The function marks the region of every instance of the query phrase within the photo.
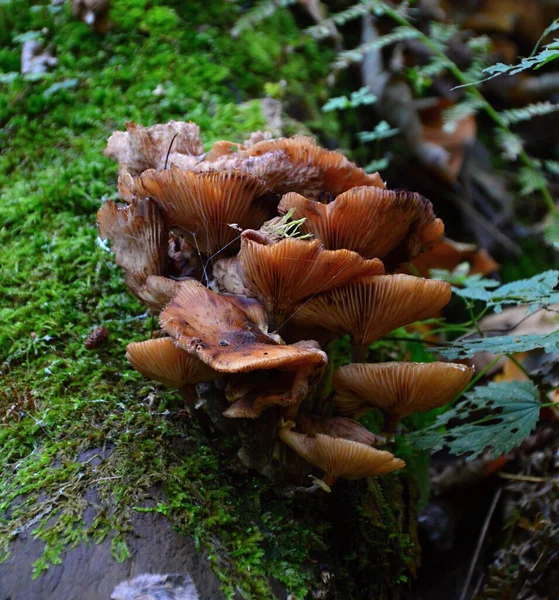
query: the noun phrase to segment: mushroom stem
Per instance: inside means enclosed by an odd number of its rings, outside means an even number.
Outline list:
[[[325,416],[328,405],[328,398],[332,395],[333,387],[334,362],[333,358],[334,352],[334,343],[329,343],[325,350],[328,358],[327,368],[318,386],[316,396],[316,414]]]
[[[362,362],[366,362],[369,347],[366,345],[360,345],[353,343],[352,346],[352,362],[355,363]]]
[[[388,413],[384,413],[384,418],[383,433],[387,435],[388,438],[393,438],[397,428],[400,418],[398,415]]]
[[[198,397],[196,392],[195,385],[191,384],[186,384],[179,388],[179,392],[184,401],[186,407],[188,411],[191,415],[194,413]]]

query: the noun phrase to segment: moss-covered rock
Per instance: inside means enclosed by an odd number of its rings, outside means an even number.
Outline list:
[[[106,138],[130,119],[148,125],[173,119],[194,120],[200,125],[207,146],[217,139],[241,139],[265,123],[258,102],[246,102],[271,90],[289,89],[291,98],[304,98],[311,128],[323,127],[319,111],[329,56],[312,41],[302,40],[290,11],[279,9],[260,31],[251,31],[234,40],[228,33],[242,9],[232,2],[179,2],[156,0],[113,0],[110,16],[113,29],[103,38],[69,17],[69,6],[28,5],[24,11],[18,1],[0,6],[6,27],[1,33],[11,52],[0,51],[0,146],[0,186],[2,193],[0,220],[0,521],[0,569],[13,568],[13,556],[28,539],[28,561],[21,565],[21,577],[38,578],[76,551],[93,560],[95,544],[109,544],[116,564],[127,561],[138,544],[132,534],[142,514],[163,515],[176,531],[189,537],[218,577],[225,597],[274,598],[274,584],[301,599],[321,585],[318,573],[321,563],[333,574],[347,558],[332,555],[330,498],[282,499],[274,495],[265,481],[239,470],[235,448],[225,439],[210,439],[191,423],[180,407],[180,399],[132,371],[124,360],[125,344],[146,338],[153,325],[152,318],[125,288],[122,275],[106,248],[97,243],[95,215],[102,198],[115,196],[117,166],[102,155]],[[13,57],[24,34],[30,31],[51,45],[60,63],[52,73],[36,78],[19,77]],[[99,324],[109,329],[108,341],[92,351],[83,347],[84,338]],[[372,552],[406,552],[403,544],[389,546],[368,540]],[[400,518],[395,514],[386,526],[392,535],[399,535]],[[395,508],[384,504],[384,518]],[[171,560],[168,569],[180,568]]]

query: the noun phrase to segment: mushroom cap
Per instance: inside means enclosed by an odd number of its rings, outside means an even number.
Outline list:
[[[195,280],[186,280],[179,284],[178,292],[160,316],[161,327],[175,339],[177,345],[190,353],[195,354],[204,362],[219,372],[235,373],[263,369],[269,369],[322,364],[326,361],[324,352],[313,348],[282,345],[266,334],[230,298],[211,291]]]
[[[171,121],[166,124],[160,124],[146,128],[133,122],[126,123],[127,132],[115,131],[109,138],[104,152],[105,156],[115,159],[121,167],[134,176],[140,175],[144,171],[148,169],[155,169],[160,170],[164,168],[167,155],[170,151],[186,155],[201,155],[204,151],[200,136],[200,129],[195,123]]]
[[[322,242],[327,249],[339,249],[344,248],[355,251],[367,258],[376,257],[390,261],[390,253],[396,249],[398,260],[405,261],[418,255],[423,249],[421,241],[422,235],[427,234],[427,240],[433,235],[429,230],[431,224],[435,219],[431,203],[419,194],[403,191],[390,191],[382,188],[369,186],[353,188],[341,194],[332,202],[327,204],[307,199],[297,193],[289,193],[283,196],[278,208],[280,214],[285,214],[289,209],[294,209],[293,219],[305,218],[305,222],[300,226],[302,231],[311,233]]]
[[[248,147],[245,152],[249,156],[261,156],[273,151],[281,151],[286,154],[292,164],[302,168],[310,166],[316,168],[320,172],[322,181],[320,187],[317,191],[322,191],[339,194],[353,187],[367,185],[381,187],[386,187],[378,173],[369,174],[350,161],[342,153],[327,150],[317,145],[313,138],[302,136],[296,136],[291,138],[279,138],[271,140],[265,140]],[[292,187],[284,191],[295,191]]]
[[[148,199],[139,199],[120,209],[113,201],[106,202],[97,213],[99,233],[102,239],[110,239],[116,263],[126,271],[126,282],[129,288],[137,295],[149,276],[166,274],[168,259],[168,243],[169,233],[161,210],[156,203]]]
[[[194,384],[219,378],[221,376],[197,358],[176,347],[172,338],[165,337],[127,344],[126,357],[135,369],[147,377],[169,386],[179,388],[187,384]]]
[[[350,479],[382,475],[404,467],[405,462],[387,451],[379,450],[365,444],[345,439],[335,438],[319,433],[314,437],[308,435],[295,432],[288,427],[282,427],[279,432],[280,439],[308,462],[324,471],[327,476],[332,478],[343,477]]]
[[[358,416],[375,407],[379,408],[384,412],[402,419],[416,412],[423,412],[442,406],[452,400],[470,381],[474,372],[473,368],[460,364],[440,362],[424,363],[402,362],[389,362],[374,364],[352,364],[339,368],[334,374],[333,383],[335,391],[334,401],[337,411],[345,415]]]
[[[238,171],[198,173],[173,167],[164,171],[148,170],[133,182],[136,194],[152,197],[163,209],[168,226],[179,229],[184,237],[203,254],[213,255],[226,248],[238,246],[239,232],[230,225],[235,224],[243,228],[259,227],[268,217],[268,209],[256,202],[269,192],[265,181],[252,175]]]
[[[451,295],[451,287],[446,281],[430,280],[400,274],[398,275],[382,275],[367,278],[334,289],[310,299],[298,308],[292,319],[294,325],[319,326],[341,334],[350,334],[354,343],[363,346],[368,345],[397,328],[436,315],[440,309],[449,302]]]
[[[263,302],[269,312],[276,316],[289,314],[298,302],[314,294],[322,292],[360,278],[383,273],[383,263],[377,259],[366,260],[356,253],[348,250],[325,250],[319,240],[308,241],[291,238],[285,238],[275,243],[268,243],[266,237],[255,231],[248,230],[243,232],[239,257],[245,282]]]
[[[147,278],[145,284],[140,287],[137,293],[138,298],[144,303],[158,311],[162,310],[176,294],[178,291],[179,282],[175,280],[165,277],[152,275]]]
[[[353,419],[341,417],[322,417],[314,415],[304,414],[299,414],[296,419],[298,428],[304,433],[314,438],[318,434],[324,434],[334,438],[340,438],[362,443],[368,445],[374,445],[383,440],[371,432],[365,427]]]

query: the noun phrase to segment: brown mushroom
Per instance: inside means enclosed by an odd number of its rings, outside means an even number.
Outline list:
[[[352,364],[342,367],[335,372],[333,382],[335,391],[334,404],[340,413],[350,416],[358,416],[375,407],[381,409],[385,415],[385,430],[393,433],[400,419],[416,412],[424,412],[444,405],[452,400],[470,381],[474,372],[473,368],[460,364],[439,362],[423,363],[390,362],[374,364]]]
[[[122,170],[132,176],[137,176],[148,169],[164,169],[168,156],[171,151],[189,156],[203,155],[204,149],[201,141],[199,128],[195,123],[171,121],[164,125],[156,125],[146,128],[133,122],[126,123],[126,132],[116,131],[109,137],[104,154],[116,160]]]
[[[121,209],[113,201],[108,201],[102,206],[97,215],[99,231],[101,238],[111,240],[116,263],[126,271],[126,283],[134,294],[141,298],[141,289],[150,275],[166,275],[168,256],[168,239],[169,233],[161,210],[156,203],[148,199],[140,199]]]
[[[308,462],[325,472],[324,482],[330,485],[339,477],[351,479],[383,475],[404,467],[405,462],[389,452],[376,449],[368,445],[353,441],[339,438],[335,438],[319,433],[314,437],[293,431],[288,424],[279,431],[280,439]]]
[[[239,257],[245,282],[261,300],[269,312],[280,321],[289,315],[298,302],[317,293],[326,291],[363,277],[383,273],[383,263],[377,259],[366,260],[356,253],[348,250],[325,250],[319,240],[310,241],[291,238],[285,238],[276,243],[269,243],[266,237],[256,231],[248,230],[242,233],[241,249]]]
[[[404,275],[382,275],[368,278],[336,288],[312,298],[297,308],[292,320],[294,325],[315,326],[351,336],[354,347],[355,358],[359,360],[363,359],[370,344],[397,328],[433,316],[450,301],[452,287],[444,281],[430,280]]]
[[[163,209],[168,226],[179,230],[189,243],[198,249],[202,254],[213,255],[226,248],[232,249],[239,244],[239,232],[232,225],[243,228],[259,227],[268,217],[268,209],[257,203],[268,191],[265,181],[254,176],[238,171],[199,173],[179,169],[173,166],[165,171],[148,170],[135,180],[135,190],[137,194],[152,197]]]
[[[307,414],[299,414],[296,419],[297,426],[304,433],[314,438],[318,434],[324,434],[334,438],[340,438],[357,442],[368,445],[377,445],[383,443],[384,439],[374,434],[358,422],[350,418],[338,417],[323,417]]]
[[[128,344],[126,350],[126,357],[135,369],[148,378],[153,379],[171,387],[180,388],[187,384],[194,384],[219,378],[220,374],[209,367],[196,357],[175,346],[173,339],[169,337],[162,337]]]
[[[163,329],[175,339],[177,345],[192,354],[196,355],[204,362],[216,370],[222,372],[234,373],[258,370],[322,364],[326,361],[324,353],[318,349],[298,346],[281,345],[274,339],[266,334],[230,298],[211,291],[195,280],[187,280],[179,283],[179,291],[160,316],[160,322]]]
[[[294,418],[301,403],[308,395],[311,390],[321,379],[327,364],[327,355],[323,353],[323,361],[319,363],[300,364],[255,372],[232,375],[226,390],[227,398],[231,401],[235,400],[232,406],[223,415],[230,417],[238,417],[240,410],[246,413],[250,408],[251,414],[250,418],[257,418],[266,407],[277,406],[285,408],[284,415],[288,418]],[[312,349],[320,351],[319,345],[315,342],[310,340],[296,343],[293,347]]]
[[[262,156],[269,152],[280,151],[287,155],[292,164],[302,168],[310,166],[318,169],[321,174],[321,180],[320,191],[339,194],[353,187],[367,185],[381,187],[386,187],[378,173],[368,174],[349,160],[341,153],[324,149],[317,145],[314,139],[302,136],[296,136],[292,138],[281,138],[270,140],[264,140],[246,149],[246,154],[250,156]],[[302,191],[292,189],[278,190],[276,191]]]
[[[355,251],[367,258],[377,257],[392,262],[390,255],[395,249],[399,261],[406,261],[418,255],[424,248],[422,241],[426,236],[428,244],[432,243],[432,233],[427,230],[435,220],[440,224],[440,220],[435,219],[431,203],[419,194],[402,191],[390,191],[382,188],[369,186],[353,188],[337,197],[333,202],[326,204],[307,199],[297,193],[289,193],[283,196],[278,208],[281,215],[293,209],[293,217],[297,219],[306,218],[300,229],[311,234],[322,241],[326,249],[339,249],[343,248]],[[442,228],[437,226],[442,237]]]

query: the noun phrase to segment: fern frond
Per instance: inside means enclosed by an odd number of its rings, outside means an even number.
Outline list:
[[[502,152],[501,156],[506,159],[513,161],[517,159],[523,149],[523,143],[521,137],[505,129],[497,129],[496,132],[497,144],[501,147]]]
[[[381,159],[373,160],[369,164],[365,166],[364,170],[368,173],[373,173],[378,172],[385,169],[389,166],[389,158],[386,156]]]
[[[520,191],[521,195],[527,195],[547,185],[547,181],[542,172],[536,169],[528,167],[523,167],[520,171],[518,178],[518,181],[520,185]]]
[[[554,104],[548,101],[544,102],[536,103],[517,109],[511,109],[500,112],[499,115],[504,123],[508,125],[522,121],[529,120],[536,116],[544,115],[555,112],[559,110],[559,104]]]
[[[483,101],[476,97],[468,97],[461,102],[443,111],[443,120],[444,124],[443,128],[446,133],[453,133],[456,129],[458,123],[475,114],[481,108],[486,104]]]
[[[388,34],[361,45],[351,50],[341,52],[333,64],[334,68],[341,69],[346,68],[352,64],[361,62],[367,53],[373,50],[377,50],[394,43],[408,39],[416,38],[420,36],[420,31],[406,27],[398,27]]]
[[[362,1],[338,13],[316,25],[310,27],[304,30],[305,33],[318,40],[328,37],[331,33],[334,26],[339,25],[341,26],[350,21],[363,16],[369,13],[373,12],[379,16],[382,14],[382,3],[377,0],[360,0]]]
[[[257,24],[273,15],[278,9],[288,7],[295,4],[297,0],[265,0],[257,4],[238,19],[235,25],[231,30],[231,35],[234,37],[238,37],[246,31],[252,28]]]

